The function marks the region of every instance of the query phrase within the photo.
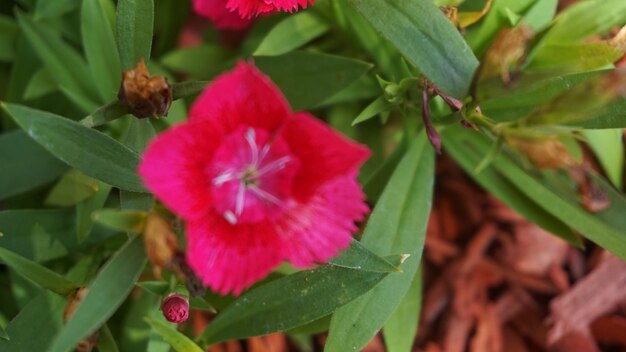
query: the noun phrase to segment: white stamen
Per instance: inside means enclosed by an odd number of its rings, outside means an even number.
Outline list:
[[[233,212],[229,211],[225,211],[223,215],[226,220],[232,225],[238,224],[237,223],[237,219],[236,215]]]
[[[258,147],[256,143],[255,136],[256,138],[254,129],[250,128],[246,131],[246,133],[245,138],[249,145],[251,150],[252,158],[252,165],[254,166],[258,165],[259,159],[259,152]]]
[[[217,186],[219,186],[223,184],[236,178],[235,172],[231,169],[232,170],[227,170],[213,179],[213,184]]]
[[[255,177],[258,177],[268,173],[274,172],[283,169],[286,165],[291,160],[289,156],[285,156],[285,157],[280,158],[264,166],[260,169],[256,173]]]
[[[256,186],[253,186],[249,187],[250,190],[251,191],[261,198],[274,204],[278,206],[282,206],[282,201],[273,195],[267,192]]]
[[[235,212],[237,216],[241,216],[242,213],[244,208],[245,202],[245,193],[246,187],[244,182],[240,182],[239,187],[237,192],[236,203],[236,207]]]

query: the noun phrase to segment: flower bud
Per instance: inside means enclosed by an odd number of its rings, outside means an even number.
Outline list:
[[[128,107],[131,113],[135,116],[139,118],[166,116],[173,100],[173,92],[166,78],[162,76],[150,76],[149,72],[142,57],[134,69],[128,70],[123,73],[121,86],[118,95],[119,100]]]
[[[161,306],[161,309],[163,313],[165,318],[170,322],[179,324],[187,320],[189,315],[189,301],[187,297],[178,293],[172,293],[163,299]]]

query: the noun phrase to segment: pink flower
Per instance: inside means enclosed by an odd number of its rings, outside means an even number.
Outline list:
[[[161,306],[161,309],[163,313],[165,318],[170,322],[179,324],[187,320],[189,315],[189,301],[187,297],[177,293],[172,293],[163,299]]]
[[[144,155],[139,170],[147,186],[168,207],[187,221],[187,262],[206,285],[223,294],[230,292],[237,294],[268,274],[285,259],[300,268],[326,262],[347,246],[357,228],[353,222],[362,220],[368,209],[356,177],[359,167],[369,156],[369,149],[345,138],[311,115],[302,112],[292,113],[288,104],[277,87],[251,64],[239,63],[236,69],[217,78],[202,94],[191,109],[189,121],[159,135],[151,144]]]
[[[238,30],[247,28],[251,24],[252,20],[249,18],[244,18],[237,13],[230,10],[226,7],[228,0],[194,0],[193,5],[195,12],[211,20],[216,28],[227,30]]]
[[[194,8],[196,12],[212,20],[219,29],[238,29],[245,28],[251,19],[259,15],[279,11],[283,11],[292,12],[297,11],[301,8],[306,8],[309,4],[313,4],[316,0],[194,0]]]

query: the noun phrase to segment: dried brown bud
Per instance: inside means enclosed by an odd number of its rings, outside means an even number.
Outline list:
[[[533,164],[539,168],[543,168],[547,169],[554,168],[559,168],[575,166],[577,163],[563,143],[559,141],[556,136],[546,136],[546,139],[533,138],[513,137],[509,136],[506,141],[513,147],[525,155]]]
[[[526,54],[528,45],[534,37],[534,33],[530,27],[522,26],[511,29],[503,29],[495,39],[486,54],[482,69],[482,78],[488,78],[499,75],[505,84],[511,83],[511,77],[510,73],[514,69],[523,61]]]
[[[160,76],[150,76],[149,72],[142,57],[135,68],[124,72],[122,78],[122,83],[118,95],[119,100],[128,107],[133,115],[139,118],[166,116],[172,103],[173,97],[172,89],[169,84],[166,77]]]
[[[149,259],[152,264],[155,277],[161,279],[161,273],[164,268],[173,268],[176,256],[179,251],[179,246],[177,237],[172,231],[169,223],[163,218],[155,213],[149,213],[146,222],[146,226],[144,232],[144,240],[146,253]]]
[[[68,303],[64,311],[63,318],[66,322],[72,317],[75,311],[89,291],[84,287],[79,289],[73,294],[68,298]],[[76,352],[89,352],[93,350],[97,344],[99,335],[99,331],[95,331],[95,332],[85,339],[78,344],[75,349]]]

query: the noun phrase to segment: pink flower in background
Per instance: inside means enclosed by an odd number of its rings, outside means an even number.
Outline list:
[[[315,0],[194,0],[193,4],[195,11],[199,14],[212,20],[217,28],[224,29],[241,29],[247,27],[253,17],[263,14],[280,11],[292,12],[297,11],[301,8],[306,8],[309,4],[313,4]]]
[[[194,0],[193,5],[195,12],[211,20],[216,28],[228,30],[238,30],[247,28],[252,21],[249,17],[245,19],[236,12],[229,10],[226,6],[228,0]]]
[[[300,268],[326,262],[348,246],[357,228],[353,222],[362,220],[368,209],[364,201],[364,195],[356,179],[359,167],[369,156],[369,149],[345,138],[308,113],[292,113],[284,97],[274,84],[251,64],[241,63],[235,69],[217,78],[202,94],[191,109],[189,121],[160,134],[151,144],[144,155],[139,170],[148,188],[168,207],[187,221],[187,261],[203,282],[217,292],[237,294],[268,274],[285,259]]]

